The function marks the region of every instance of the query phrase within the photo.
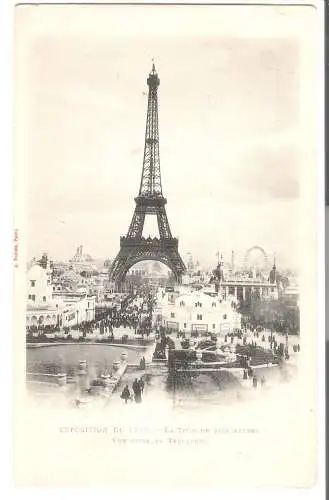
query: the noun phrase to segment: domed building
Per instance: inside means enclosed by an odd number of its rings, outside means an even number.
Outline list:
[[[71,269],[77,273],[81,273],[83,271],[88,274],[92,275],[93,273],[97,271],[97,266],[94,260],[89,254],[83,253],[83,247],[81,244],[77,249],[75,254],[70,261],[69,260]]]
[[[103,264],[103,267],[107,270],[111,267],[112,263],[113,262],[109,259],[106,259]]]

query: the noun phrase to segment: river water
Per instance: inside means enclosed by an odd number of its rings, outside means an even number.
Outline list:
[[[43,347],[31,348],[27,348],[26,353],[26,369],[28,373],[55,373],[61,371],[71,372],[78,367],[80,361],[87,360],[88,369],[94,371],[96,375],[107,369],[111,370],[114,361],[119,361],[120,357],[123,352],[127,353],[127,362],[133,364],[138,363],[140,358],[144,352],[142,349],[138,350],[129,348],[112,345],[84,344],[75,344],[73,345],[68,344],[64,345],[55,345]]]

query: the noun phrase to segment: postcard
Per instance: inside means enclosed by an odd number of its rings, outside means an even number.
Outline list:
[[[15,8],[15,97],[14,372],[14,450],[16,484],[37,487],[155,487],[172,488],[275,487],[312,487],[317,478],[317,383],[319,360],[318,269],[319,241],[318,214],[319,156],[319,120],[322,114],[319,46],[323,16],[319,1],[309,5],[301,2],[287,5],[227,4],[206,5],[84,4],[21,4]]]

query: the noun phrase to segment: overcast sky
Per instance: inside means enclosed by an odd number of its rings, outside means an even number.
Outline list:
[[[25,128],[27,139],[26,167],[28,174],[28,257],[38,256],[46,250],[52,258],[70,258],[79,244],[95,258],[114,258],[119,248],[119,237],[127,232],[134,209],[134,198],[138,193],[142,166],[147,100],[147,77],[154,57],[160,80],[159,109],[160,156],[163,192],[168,201],[167,212],[173,235],[179,237],[179,247],[184,258],[188,251],[205,264],[215,262],[218,248],[229,261],[232,248],[241,257],[250,246],[260,245],[270,254],[277,253],[283,265],[295,265],[293,249],[300,244],[300,165],[301,161],[300,74],[301,48],[297,37],[249,37],[239,34],[205,29],[196,35],[186,30],[175,36],[161,29],[159,34],[146,30],[120,36],[120,30],[103,29],[107,19],[109,26],[125,24],[124,12],[113,16],[113,10],[103,8],[101,15],[104,22],[92,31],[87,21],[90,14],[85,10],[79,14],[84,21],[78,29],[70,28],[70,20],[62,10],[42,33],[27,37],[26,53],[28,58],[25,83],[28,102]],[[161,12],[153,8],[152,21],[161,24]],[[51,13],[44,10],[39,16],[49,19]]]

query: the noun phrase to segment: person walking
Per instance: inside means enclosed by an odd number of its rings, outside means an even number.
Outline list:
[[[141,390],[141,394],[143,394],[145,385],[144,381],[141,377],[139,380],[139,385]]]
[[[141,388],[139,383],[137,379],[136,378],[132,386],[134,393],[134,398],[136,403],[140,403],[142,402],[141,395]]]
[[[125,401],[125,404],[127,404],[127,401],[131,398],[130,393],[128,386],[127,384],[124,388],[120,397]]]

